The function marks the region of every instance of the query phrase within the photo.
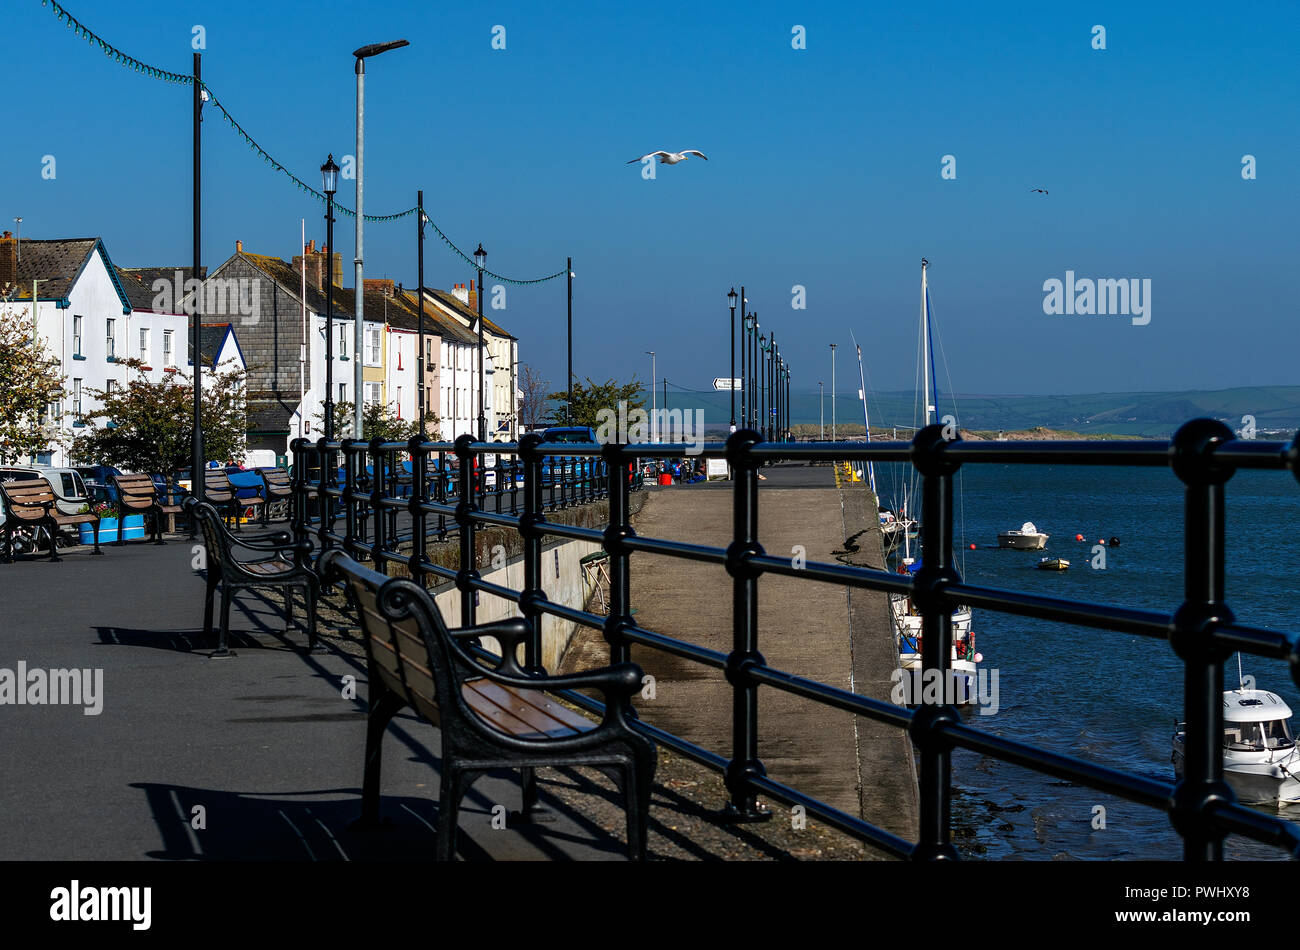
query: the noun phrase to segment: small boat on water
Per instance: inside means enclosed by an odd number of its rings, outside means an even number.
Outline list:
[[[998,533],[998,543],[1000,548],[1023,550],[1039,550],[1044,548],[1048,539],[1048,534],[1040,532],[1032,522],[1025,522],[1020,529],[1006,531]]]
[[[976,702],[978,665],[984,658],[975,648],[975,636],[971,629],[972,613],[970,607],[960,606],[952,614],[952,643],[950,661],[952,692],[946,699],[956,705],[966,705]],[[922,617],[908,596],[901,594],[890,594],[890,604],[899,652],[900,668],[912,677],[910,696],[918,697],[922,695]],[[906,573],[913,573],[921,567],[919,561],[902,565]]]
[[[1300,754],[1289,726],[1292,710],[1276,694],[1263,690],[1241,688],[1223,693],[1224,713],[1223,762],[1225,779],[1242,803],[1281,807],[1300,803]],[[1178,723],[1172,742],[1172,761],[1179,779],[1184,775],[1184,723]]]
[[[1070,565],[1070,561],[1066,559],[1058,557],[1043,557],[1036,565],[1038,569],[1054,571],[1064,571],[1069,569]]]

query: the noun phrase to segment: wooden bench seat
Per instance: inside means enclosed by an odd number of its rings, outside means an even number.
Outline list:
[[[47,528],[50,538],[50,561],[59,561],[57,537],[61,527],[82,524],[92,524],[94,533],[93,555],[102,555],[99,544],[99,516],[91,512],[72,514],[62,512],[57,506],[58,499],[49,483],[43,479],[3,482],[0,489],[4,493],[7,510],[4,528],[6,537],[5,549],[7,561],[13,562],[13,534],[20,528],[38,529]]]
[[[231,483],[226,472],[218,469],[209,469],[204,472],[204,498],[200,500],[205,502],[223,514],[227,520],[233,519],[235,530],[239,530],[241,516],[245,509],[265,508],[265,499],[261,496],[254,498],[239,498],[238,488]]]
[[[293,494],[291,478],[287,470],[280,468],[262,468],[258,470],[263,484],[263,498],[265,502],[262,513],[262,522],[265,527],[268,523],[271,505],[278,503],[291,504]]]
[[[634,861],[645,857],[649,802],[656,762],[655,743],[631,727],[631,696],[641,689],[642,671],[629,663],[559,677],[520,668],[517,651],[530,634],[530,624],[522,618],[449,631],[437,606],[424,589],[405,578],[386,578],[335,549],[322,556],[318,569],[325,583],[343,583],[360,620],[368,656],[369,706],[360,826],[378,825],[382,739],[392,717],[406,706],[440,729],[442,749],[437,859],[450,860],[454,855],[459,801],[478,777],[497,768],[521,769],[524,816],[537,805],[536,767],[583,765],[601,769],[617,783],[626,803],[628,854]],[[555,691],[593,688],[602,692],[606,711],[599,724],[558,702]],[[501,655],[490,660],[466,647],[484,637],[494,638],[501,646]]]
[[[159,497],[157,487],[151,476],[146,474],[122,473],[109,476],[110,483],[117,489],[120,518],[118,536],[114,543],[117,547],[124,543],[126,514],[142,514],[151,519],[155,544],[165,544],[162,535],[162,520],[164,516],[179,514],[182,510],[181,506],[166,503]]]

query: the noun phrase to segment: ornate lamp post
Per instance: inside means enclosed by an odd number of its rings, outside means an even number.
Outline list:
[[[332,394],[333,378],[333,274],[332,269],[334,248],[333,243],[333,197],[337,190],[339,167],[334,161],[331,152],[325,164],[321,165],[322,189],[327,196],[326,281],[326,362],[324,435],[327,442],[334,440],[334,406]]]
[[[478,289],[477,300],[478,322],[479,375],[479,442],[486,442],[485,389],[484,331],[483,322],[483,298],[484,294],[483,277],[486,261],[487,253],[480,242],[474,254],[474,258],[478,274]]]
[[[734,382],[735,378],[735,314],[738,297],[734,287],[727,294],[730,311],[730,318],[729,322],[730,332],[730,373],[728,384],[731,396],[730,427],[731,431],[736,431],[735,394]]]

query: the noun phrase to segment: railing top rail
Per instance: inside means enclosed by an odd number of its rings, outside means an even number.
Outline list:
[[[1174,450],[1172,440],[979,441],[955,439],[928,449],[935,457],[957,463],[1062,464],[1165,467],[1171,465]],[[639,458],[726,457],[728,443],[716,441],[662,443],[536,442],[470,442],[462,443],[467,454],[603,457],[625,462]],[[833,461],[912,462],[916,455],[913,441],[866,441],[769,442],[756,438],[753,444],[739,444],[741,454],[757,461]],[[1207,446],[1206,454],[1211,461],[1237,468],[1300,470],[1300,432],[1290,442],[1234,439]],[[457,453],[457,442],[408,441],[379,443],[346,439],[334,442],[295,440],[294,447],[348,453],[411,451]]]

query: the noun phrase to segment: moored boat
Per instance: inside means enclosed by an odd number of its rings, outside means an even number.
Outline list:
[[[1032,522],[1025,522],[1019,530],[1014,529],[998,533],[998,543],[1000,548],[1023,550],[1040,550],[1044,548],[1049,537],[1046,533],[1040,532]]]
[[[1288,705],[1275,694],[1264,690],[1240,688],[1223,693],[1224,734],[1222,747],[1224,778],[1242,803],[1281,807],[1300,803],[1300,754],[1289,725],[1292,712]],[[1184,724],[1179,723],[1172,741],[1172,759],[1177,777],[1182,778],[1184,770]]]
[[[1045,557],[1040,559],[1036,566],[1038,569],[1054,571],[1064,571],[1069,569],[1070,565],[1070,561],[1066,559],[1058,557]]]

